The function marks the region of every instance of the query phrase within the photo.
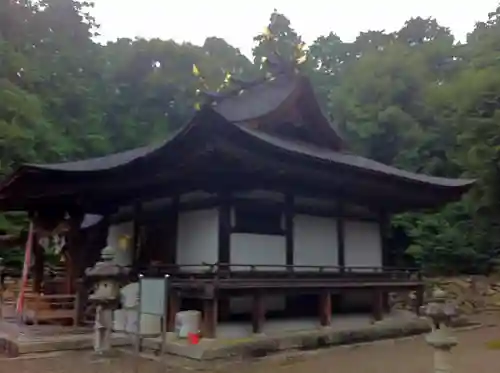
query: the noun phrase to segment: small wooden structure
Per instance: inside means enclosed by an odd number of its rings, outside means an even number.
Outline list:
[[[387,306],[388,292],[416,290],[420,307],[423,284],[417,271],[398,267],[398,258],[388,243],[390,215],[395,213],[433,208],[458,199],[471,187],[474,181],[441,178],[411,173],[352,154],[338,132],[322,114],[308,78],[282,67],[271,78],[250,82],[233,82],[233,87],[222,93],[207,94],[208,100],[187,124],[168,139],[157,144],[99,158],[59,164],[22,166],[0,185],[0,210],[29,210],[33,215],[51,217],[53,221],[69,216],[72,236],[68,253],[73,269],[73,281],[83,275],[84,267],[92,265],[104,245],[83,248],[78,227],[86,213],[101,215],[109,226],[108,243],[116,243],[120,235],[130,235],[132,245],[116,254],[137,273],[171,274],[172,282],[169,303],[169,330],[173,329],[173,317],[182,306],[203,308],[203,335],[214,338],[218,319],[223,319],[249,300],[254,332],[261,332],[267,314],[272,309],[287,311],[303,307],[306,295],[315,297],[320,325],[330,325],[332,312],[353,293],[370,295],[374,319],[380,319]],[[269,303],[278,300],[281,304],[270,307]]]

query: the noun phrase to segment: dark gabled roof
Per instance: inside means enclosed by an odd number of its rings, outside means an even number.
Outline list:
[[[347,169],[363,176],[382,178],[396,180],[402,188],[410,187],[411,193],[415,193],[415,185],[424,185],[438,190],[445,189],[451,192],[449,197],[438,197],[442,201],[452,200],[465,191],[475,182],[471,180],[440,178],[408,172],[362,157],[347,153],[340,137],[322,114],[314,98],[310,84],[306,78],[281,76],[276,78],[229,95],[221,100],[205,105],[197,112],[192,120],[169,138],[160,143],[102,157],[73,162],[53,164],[27,164],[22,166],[0,185],[0,210],[9,206],[27,206],[27,197],[17,196],[20,200],[15,203],[8,203],[23,185],[38,198],[43,198],[42,187],[52,186],[59,177],[79,177],[78,181],[74,178],[65,187],[77,194],[78,184],[82,179],[91,181],[109,173],[121,171],[120,175],[127,177],[129,168],[149,164],[155,159],[177,159],[179,149],[176,144],[191,144],[191,139],[200,138],[200,131],[204,131],[208,137],[230,138],[229,132],[237,135],[244,143],[247,139],[254,144],[282,154],[291,164],[296,160],[305,161],[308,168],[320,164],[325,166],[328,172],[339,172]],[[308,119],[307,125],[310,132],[316,135],[319,140],[311,143],[288,139],[250,128],[247,122],[276,113],[285,105],[289,105],[292,98],[292,105],[299,106]],[[50,181],[42,176],[49,175],[57,176]],[[251,152],[254,147],[250,146],[246,150]]]

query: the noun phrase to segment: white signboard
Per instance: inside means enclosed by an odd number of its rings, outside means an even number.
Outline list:
[[[140,313],[162,316],[165,314],[167,301],[166,303],[168,287],[168,277],[162,278],[150,278],[140,277]]]

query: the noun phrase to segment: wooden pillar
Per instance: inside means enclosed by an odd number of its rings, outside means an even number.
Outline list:
[[[337,226],[336,224],[337,232],[337,244],[338,252],[337,262],[340,269],[342,273],[345,269],[345,230],[344,207],[342,202],[339,202],[337,208],[337,220],[336,218]]]
[[[379,321],[382,320],[383,316],[383,293],[381,289],[375,288],[377,289],[373,289],[373,295],[372,312],[372,316],[375,321]]]
[[[219,301],[218,309],[219,315],[221,320],[229,320],[230,318],[230,298],[229,296],[225,296],[223,297],[219,297]]]
[[[285,207],[284,211],[285,219],[285,230],[286,252],[286,265],[290,266],[294,265],[294,196],[287,194],[285,198]],[[289,270],[293,270],[293,267],[289,267]]]
[[[140,202],[136,202],[134,205],[133,233],[132,242],[132,248],[133,252],[132,259],[133,260],[132,267],[136,270],[138,270],[140,265],[139,261],[141,256],[140,247],[141,242],[140,241],[140,230],[141,226],[140,221],[142,213],[142,206]]]
[[[331,293],[327,290],[323,290],[319,295],[319,309],[320,325],[325,327],[331,325],[332,314],[332,310]]]
[[[228,266],[226,265],[230,263],[230,245],[231,223],[231,208],[230,197],[228,193],[219,193],[219,219],[218,234],[219,238],[218,247],[218,262],[224,265],[223,268],[229,270]]]
[[[169,225],[168,229],[169,235],[168,240],[168,244],[166,256],[166,263],[172,265],[177,263],[177,239],[178,229],[179,207],[179,196],[174,196],[172,202],[171,211],[170,216],[168,222]]]
[[[73,278],[75,278],[75,273],[73,257],[72,250],[70,246],[63,254],[64,262],[64,277],[65,275],[64,282],[64,292],[68,294],[72,294],[73,287],[72,282],[73,282]]]
[[[173,290],[169,292],[169,295],[167,305],[168,309],[167,314],[167,331],[170,332],[174,332],[175,330],[175,320],[176,314],[180,311],[181,307],[181,300],[177,291]]]
[[[217,309],[218,303],[217,297],[212,298],[203,299],[203,337],[208,338],[216,338],[217,321],[218,311]]]
[[[70,226],[68,234],[68,246],[65,253],[66,281],[66,292],[69,294],[74,294],[76,290],[76,283],[81,274],[83,274],[85,264],[83,258],[83,253],[81,245],[81,240],[80,233],[81,235],[80,227],[84,217],[83,213],[80,209],[76,209],[70,212]]]
[[[425,291],[424,286],[420,286],[415,292],[415,299],[414,310],[415,314],[420,316],[421,312],[421,307],[423,306],[424,302],[424,293]]]
[[[82,279],[78,279],[75,288],[76,292],[75,307],[76,316],[74,322],[77,326],[84,321],[85,313],[85,308],[87,304],[88,300],[88,291],[85,287],[85,285]]]
[[[266,313],[264,296],[262,291],[258,290],[254,293],[253,299],[252,322],[252,327],[253,333],[257,334],[262,333],[265,321],[265,313]]]
[[[389,244],[390,231],[391,227],[390,222],[390,218],[388,214],[382,211],[379,214],[380,233],[381,245],[382,256],[381,260],[382,264],[382,267],[390,267],[394,265],[394,261],[391,254]]]
[[[389,314],[391,311],[389,299],[389,292],[385,291],[383,292],[382,293],[382,303],[383,313],[385,314]]]
[[[44,278],[44,265],[45,260],[44,249],[38,242],[36,234],[34,234],[33,241],[33,257],[34,261],[33,272],[33,290],[36,294],[42,292],[42,286]]]

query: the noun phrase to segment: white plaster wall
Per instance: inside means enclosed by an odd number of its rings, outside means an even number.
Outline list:
[[[345,221],[345,266],[362,266],[381,267],[382,265],[382,250],[380,230],[380,226],[378,222]],[[356,271],[369,271],[369,269],[361,269],[361,268]]]
[[[179,213],[177,239],[177,263],[180,265],[207,264],[215,264],[218,260],[218,211],[215,209],[202,210],[183,212]],[[190,268],[185,271],[203,271],[207,268]]]
[[[134,226],[133,222],[129,221],[109,226],[108,230],[107,245],[111,247],[115,250],[115,256],[114,261],[118,264],[124,266],[129,266],[133,264],[133,248]],[[127,248],[120,248],[120,239],[124,234],[130,237]]]
[[[231,233],[230,254],[231,264],[275,265],[286,265],[286,241],[284,236],[276,235],[268,235],[241,233]],[[255,269],[268,270],[287,270],[283,267],[258,267]],[[250,267],[232,267],[232,270],[242,270],[247,271]]]
[[[314,266],[325,265],[336,266],[338,263],[338,245],[336,219],[332,218],[318,217],[306,215],[296,215],[294,218],[294,264],[299,265],[309,265]],[[313,268],[297,268],[296,271],[311,271]],[[329,268],[324,271],[336,271],[337,269]]]
[[[282,265],[286,265],[286,242],[284,236],[240,233],[231,233],[231,264],[237,264],[274,265],[272,264]],[[230,299],[230,312],[236,314],[249,313],[252,309],[252,297],[234,297]],[[285,296],[270,296],[265,298],[265,306],[267,311],[279,311],[285,308]],[[287,270],[283,267],[258,267],[257,265],[256,270]],[[251,267],[232,267],[234,271],[242,270],[246,271]]]

